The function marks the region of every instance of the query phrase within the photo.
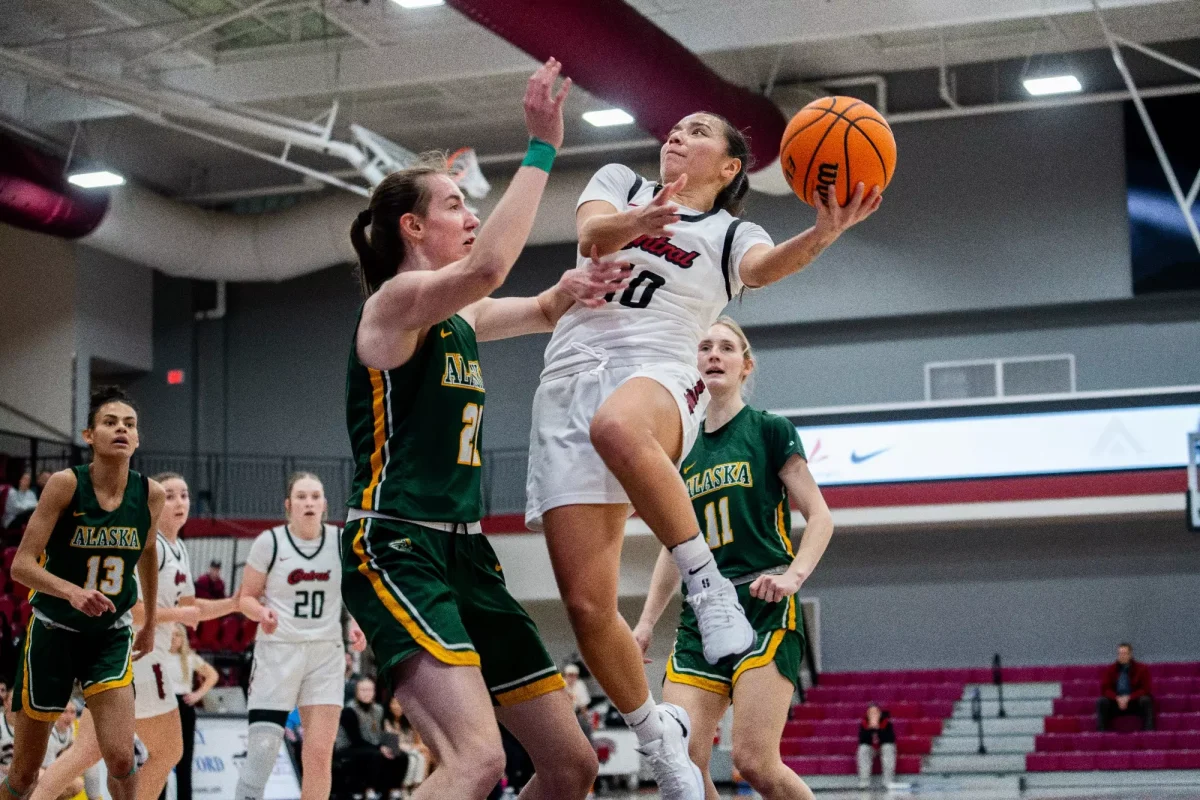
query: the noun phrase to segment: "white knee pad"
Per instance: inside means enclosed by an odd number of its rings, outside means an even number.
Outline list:
[[[241,767],[240,776],[235,793],[235,800],[262,800],[266,785],[275,765],[285,732],[282,726],[273,722],[255,721],[249,725],[246,757]]]

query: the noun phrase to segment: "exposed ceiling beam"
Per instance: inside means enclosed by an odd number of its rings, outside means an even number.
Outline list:
[[[260,10],[280,1],[278,0],[258,0],[254,3],[219,17],[186,34],[169,41],[154,49],[128,60],[126,66],[138,63],[157,55],[174,50],[191,41],[224,25],[243,17],[253,15]]]
[[[106,0],[89,0],[90,4],[126,24],[132,26],[139,26],[143,21],[127,13]],[[188,51],[187,55],[200,65],[209,67],[213,66],[213,62],[207,58]],[[160,31],[152,31],[151,36],[160,42],[168,39]]]

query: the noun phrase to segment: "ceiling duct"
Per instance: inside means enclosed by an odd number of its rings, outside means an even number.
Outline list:
[[[108,193],[82,190],[68,184],[63,174],[64,164],[58,159],[44,154],[21,142],[0,132],[0,222],[50,235],[71,239],[85,236],[99,225],[108,207]]]

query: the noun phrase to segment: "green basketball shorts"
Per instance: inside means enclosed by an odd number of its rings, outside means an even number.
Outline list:
[[[56,720],[69,702],[76,680],[81,685],[85,699],[107,690],[131,685],[133,679],[132,658],[133,629],[129,627],[110,628],[96,631],[78,632],[48,624],[35,616],[31,618],[22,643],[14,683],[12,707],[37,720],[49,722]]]

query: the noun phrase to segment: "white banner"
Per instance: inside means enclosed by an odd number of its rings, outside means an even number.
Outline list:
[[[248,723],[246,718],[202,717],[197,719],[193,767],[193,797],[225,800],[233,798],[241,767],[245,759]],[[285,746],[281,748],[275,766],[265,791],[265,800],[299,800],[300,786]]]
[[[809,466],[819,484],[828,485],[1074,473],[1184,467],[1188,461],[1187,434],[1200,425],[1200,404],[1143,408],[1130,408],[848,424],[797,428],[809,458]]]

